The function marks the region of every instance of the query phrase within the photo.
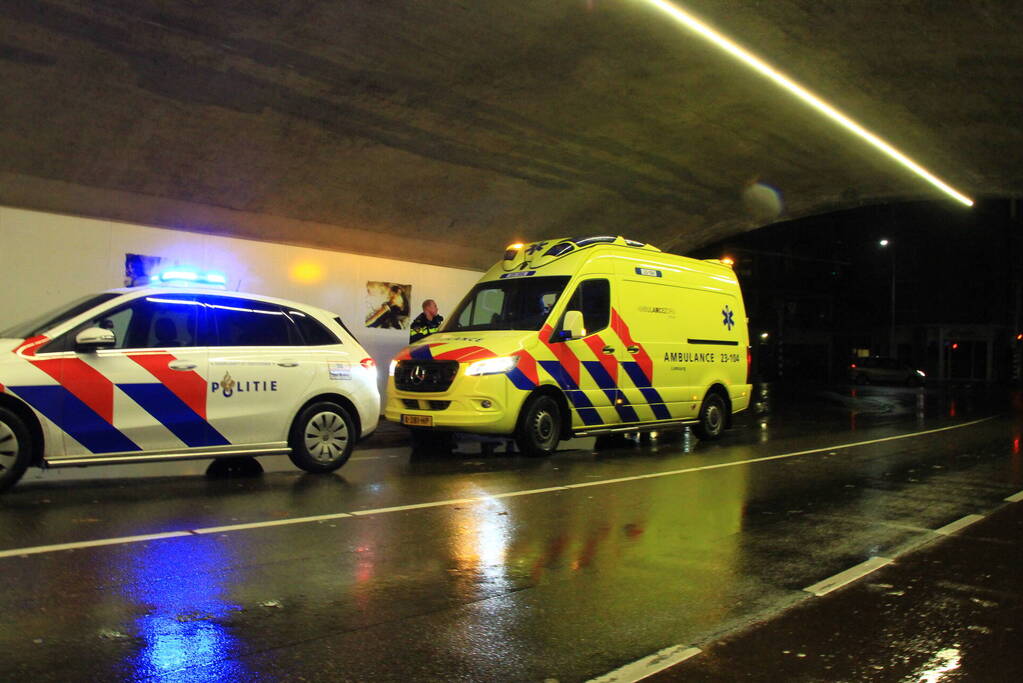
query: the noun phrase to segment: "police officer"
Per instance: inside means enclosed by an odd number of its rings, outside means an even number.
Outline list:
[[[433,299],[428,299],[422,302],[423,312],[414,319],[410,327],[410,343],[416,342],[438,331],[443,321],[443,316],[439,315],[437,305]]]

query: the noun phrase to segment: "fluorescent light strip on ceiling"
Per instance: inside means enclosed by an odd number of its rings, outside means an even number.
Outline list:
[[[672,3],[662,0],[646,0],[682,24],[776,83],[815,109],[860,137],[948,195],[968,206],[975,204],[972,199],[959,192],[921,166],[887,142],[756,56]]]

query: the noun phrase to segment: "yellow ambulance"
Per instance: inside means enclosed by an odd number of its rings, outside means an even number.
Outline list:
[[[732,420],[732,415],[747,408],[750,400],[748,334],[745,310],[737,277],[727,264],[664,253],[650,245],[618,237],[605,236],[510,245],[503,258],[487,272],[453,312],[440,331],[402,350],[391,363],[385,417],[413,429],[414,438],[425,441],[439,432],[463,432],[512,436],[525,455],[549,455],[564,438],[674,428],[690,424],[701,439],[717,439]]]

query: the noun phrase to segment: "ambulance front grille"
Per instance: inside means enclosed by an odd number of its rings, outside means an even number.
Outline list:
[[[402,360],[397,365],[394,376],[396,388],[403,391],[418,392],[439,392],[446,391],[450,386],[458,372],[459,363],[455,361],[413,360]]]
[[[444,400],[429,400],[407,399],[402,399],[404,406],[409,409],[418,410],[425,410],[438,411],[447,409],[451,402]]]

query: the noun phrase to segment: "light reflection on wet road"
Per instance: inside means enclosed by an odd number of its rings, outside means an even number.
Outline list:
[[[0,599],[0,675],[3,679],[330,680],[584,680],[675,643],[701,643],[806,600],[803,588],[875,555],[896,556],[952,520],[989,509],[1022,487],[1018,399],[997,391],[861,387],[760,394],[761,405],[719,444],[675,436],[642,444],[628,439],[594,453],[592,439],[571,441],[551,460],[532,460],[501,454],[483,456],[474,442],[457,455],[416,455],[375,436],[339,474],[320,478],[293,471],[284,459],[263,461],[268,473],[251,479],[206,479],[197,463],[51,473],[27,479],[0,500],[0,550],[476,498],[484,500],[270,527],[0,559],[10,589]],[[574,485],[710,466],[932,429],[1005,412],[1001,417],[960,429],[771,461],[581,487]],[[550,488],[530,495],[490,496]]]

